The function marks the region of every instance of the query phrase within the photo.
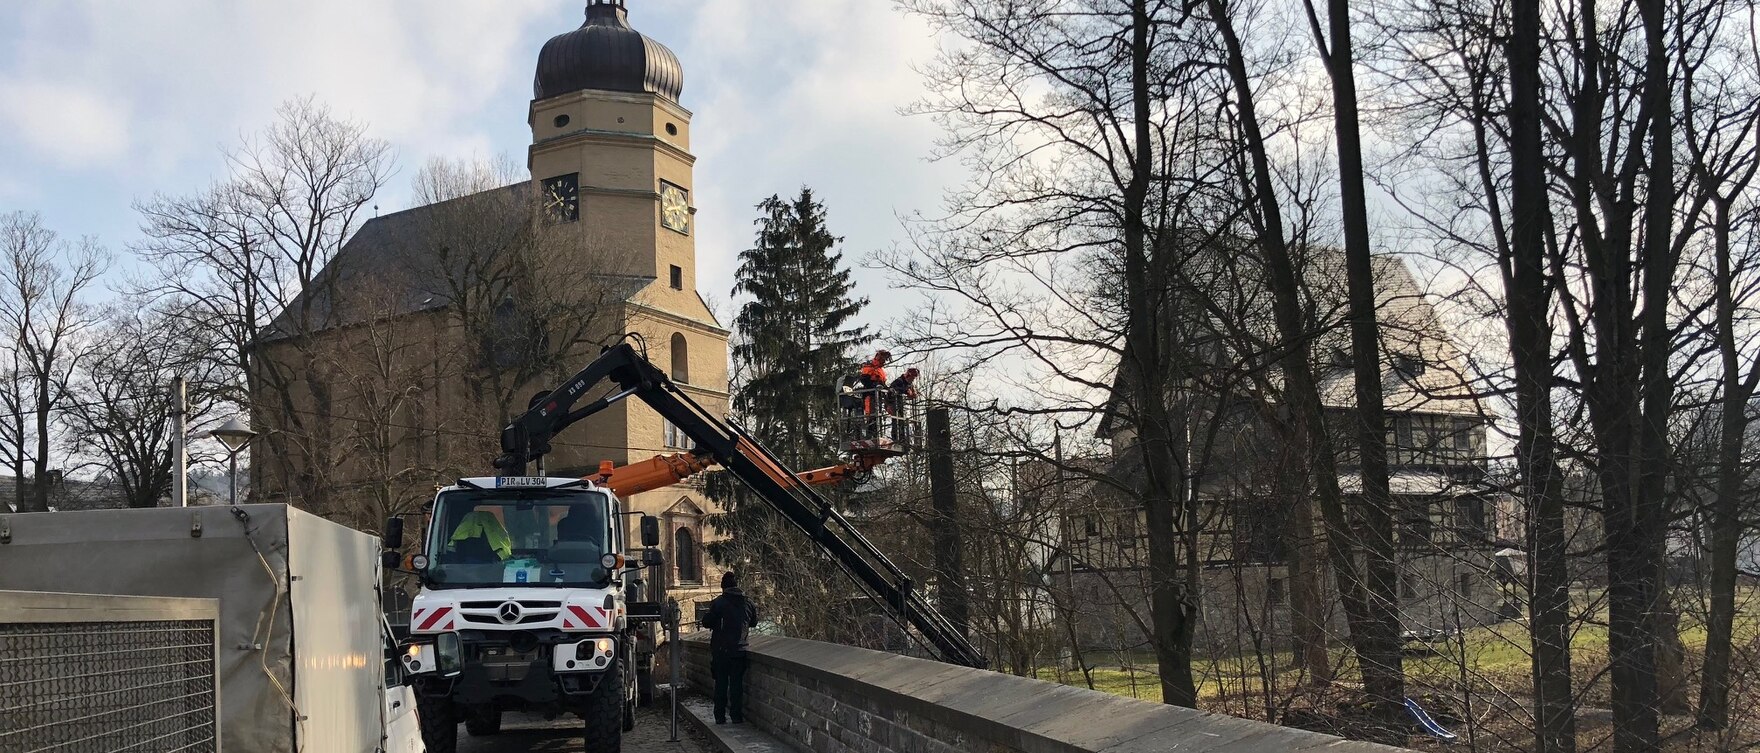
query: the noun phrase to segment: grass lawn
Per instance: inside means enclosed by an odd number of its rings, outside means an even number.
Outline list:
[[[1469,687],[1476,693],[1525,697],[1531,684],[1530,641],[1525,620],[1474,628],[1447,642],[1434,645],[1434,652],[1406,652],[1402,663],[1415,695],[1422,688],[1452,693]],[[1223,711],[1249,703],[1262,703],[1267,675],[1281,698],[1301,680],[1290,651],[1277,651],[1261,657],[1254,654],[1194,660],[1193,671],[1203,705]],[[1576,593],[1577,614],[1572,641],[1573,676],[1587,705],[1606,705],[1608,694],[1606,672],[1608,657],[1605,601],[1597,590]],[[1161,695],[1153,652],[1090,652],[1085,653],[1094,689],[1124,696],[1159,702]],[[1707,637],[1706,627],[1692,613],[1697,611],[1696,604],[1676,602],[1682,613],[1680,633],[1689,668],[1697,668]],[[1760,609],[1745,608],[1739,613],[1734,638],[1738,646],[1760,643]],[[1040,678],[1086,688],[1088,681],[1079,670],[1046,668],[1036,673]],[[1336,645],[1331,652],[1337,676],[1348,680],[1355,676],[1354,656],[1346,647]],[[1741,601],[1747,606],[1760,603],[1760,590],[1749,589]]]

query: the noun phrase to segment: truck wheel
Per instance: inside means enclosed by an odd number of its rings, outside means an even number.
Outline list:
[[[585,753],[621,753],[621,739],[624,728],[625,685],[623,681],[620,662],[615,662],[605,672],[594,691],[588,696],[578,712],[584,723]]]
[[[638,686],[639,670],[626,680],[623,690],[623,699],[622,730],[626,732],[634,730],[636,724],[636,716],[639,698]]]
[[[499,709],[487,708],[469,710],[463,714],[465,729],[472,736],[477,737],[495,735],[501,731],[502,713]]]
[[[655,690],[653,678],[652,661],[644,663],[648,665],[637,669],[637,695],[638,705],[642,707],[652,706]]]
[[[418,698],[417,712],[423,741],[428,753],[456,753],[458,733],[457,727],[458,723],[456,707],[449,698]]]

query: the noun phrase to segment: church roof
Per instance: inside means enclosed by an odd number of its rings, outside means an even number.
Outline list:
[[[586,9],[586,21],[580,28],[552,38],[541,48],[534,81],[534,99],[543,99],[582,90],[603,90],[655,94],[677,102],[683,87],[683,69],[675,54],[665,46],[633,29],[628,22],[623,0],[591,0]]]
[[[465,247],[445,260],[435,252],[437,244],[481,244],[490,248],[520,237],[531,216],[534,183],[523,182],[376,217],[363,224],[313,280],[259,334],[260,342],[272,342],[305,333],[315,333],[413,313],[444,309],[452,303],[445,281],[464,278],[476,271],[465,266],[483,264],[483,255]],[[591,276],[611,300],[630,300],[655,281],[655,277],[582,273]]]

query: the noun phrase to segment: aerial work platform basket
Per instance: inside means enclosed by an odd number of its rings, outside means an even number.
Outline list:
[[[875,465],[887,459],[908,454],[920,449],[922,432],[917,400],[884,386],[864,386],[859,376],[849,375],[839,380],[836,390],[836,404],[840,413],[840,440],[852,457],[875,461]]]

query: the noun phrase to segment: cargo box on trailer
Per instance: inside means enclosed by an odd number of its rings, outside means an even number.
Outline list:
[[[283,505],[80,511],[0,515],[0,589],[124,595],[213,598],[219,600],[218,657],[222,750],[243,753],[372,753],[380,749],[394,700],[387,700],[385,644],[378,595],[380,576],[379,539]]]

